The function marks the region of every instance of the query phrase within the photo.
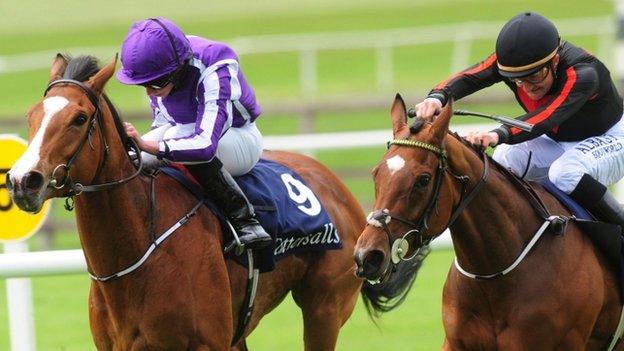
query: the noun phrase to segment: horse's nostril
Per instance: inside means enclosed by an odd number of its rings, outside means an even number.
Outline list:
[[[380,269],[383,262],[384,256],[383,252],[379,250],[374,250],[370,252],[369,252],[367,256],[365,257],[363,266],[366,273],[367,272],[374,271]]]
[[[36,191],[40,190],[43,185],[44,181],[44,178],[42,174],[38,172],[29,172],[25,174],[22,180],[22,183],[25,189],[28,190],[32,191]]]
[[[384,259],[385,256],[383,252],[379,250],[371,250],[360,255],[356,255],[355,259],[357,264],[356,269],[356,276],[361,278],[374,279],[378,278],[381,272]]]

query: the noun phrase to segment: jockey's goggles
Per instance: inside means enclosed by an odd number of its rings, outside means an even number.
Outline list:
[[[547,77],[550,70],[550,65],[547,65],[538,70],[538,71],[527,76],[516,78],[510,78],[511,81],[518,85],[527,84],[525,83],[534,84],[538,84],[544,81]]]
[[[147,82],[139,84],[139,85],[157,90],[162,89],[175,80],[177,73],[178,70],[175,71]]]
[[[183,63],[174,71],[152,80],[138,85],[148,88],[156,89],[157,90],[165,88],[169,83],[177,84],[177,81],[182,77],[182,73],[186,65]]]

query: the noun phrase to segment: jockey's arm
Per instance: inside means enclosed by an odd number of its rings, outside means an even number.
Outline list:
[[[232,100],[240,98],[240,89],[232,89],[231,76],[227,65],[224,65],[206,76],[200,83],[203,89],[198,89],[198,100],[202,108],[198,108],[195,125],[194,133],[186,137],[169,139],[160,141],[157,154],[158,157],[173,161],[190,162],[204,162],[209,161],[215,156],[220,138],[231,127],[232,117],[228,111],[232,111]]]
[[[499,82],[503,79],[498,72],[496,64],[496,54],[491,54],[487,59],[453,75],[437,85],[432,89],[424,101],[416,105],[417,116],[426,119],[431,119],[435,113],[437,113],[441,107],[445,105],[449,99],[458,100],[466,96]],[[438,100],[439,104],[433,101],[433,99]]]

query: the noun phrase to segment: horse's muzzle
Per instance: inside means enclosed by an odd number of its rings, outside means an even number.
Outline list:
[[[44,176],[40,173],[35,171],[32,171],[27,173],[19,180],[14,179],[8,172],[6,176],[6,186],[12,200],[21,210],[32,213],[37,213],[41,210],[43,202],[42,199],[42,194],[45,182]]]
[[[356,265],[355,273],[357,277],[369,280],[376,280],[380,278],[383,272],[383,268],[385,259],[385,254],[380,250],[375,249],[369,250],[358,249],[355,253],[354,258]]]

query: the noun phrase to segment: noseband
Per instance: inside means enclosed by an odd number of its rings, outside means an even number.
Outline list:
[[[94,113],[89,117],[89,124],[86,135],[81,141],[77,149],[67,162],[56,166],[52,173],[52,179],[48,185],[56,189],[61,189],[67,186],[69,189],[65,195],[67,198],[65,206],[70,211],[73,207],[67,200],[83,192],[95,192],[124,183],[138,176],[142,170],[142,159],[138,156],[138,167],[137,171],[128,177],[115,181],[100,184],[86,185],[72,181],[70,174],[70,170],[88,140],[91,149],[95,149],[92,142],[92,136],[98,124],[102,124],[101,117],[102,116],[99,98],[94,91],[82,82],[71,79],[60,79],[52,82],[48,85],[44,93],[44,98],[53,87],[61,84],[74,85],[80,88],[84,92],[95,109]],[[103,143],[103,155],[97,169],[93,179],[97,179],[107,160],[110,147],[109,146],[104,133],[103,126],[99,128],[100,137]],[[132,145],[129,146],[135,151],[137,155],[140,155],[140,150],[135,141],[131,139]],[[57,180],[56,176],[57,171],[64,169],[65,173],[61,181]]]
[[[435,145],[420,141],[404,139],[393,139],[386,144],[388,148],[392,145],[403,146],[422,149],[434,153],[439,159],[433,191],[426,207],[421,216],[415,222],[390,213],[388,209],[372,211],[368,216],[368,224],[383,228],[387,236],[391,253],[391,262],[376,283],[380,282],[387,278],[401,261],[408,261],[420,256],[428,254],[428,246],[431,241],[440,235],[444,230],[452,225],[469,203],[473,200],[484,185],[489,174],[489,164],[487,154],[482,150],[481,154],[483,159],[484,170],[479,181],[466,196],[466,187],[469,177],[465,175],[458,176],[449,170],[446,150]],[[429,220],[435,210],[437,210],[441,187],[444,177],[444,173],[448,171],[456,179],[462,183],[462,188],[460,201],[453,211],[447,224],[441,232],[434,235],[424,236],[424,232],[428,227]],[[391,239],[394,237],[388,225],[393,219],[406,225],[411,229],[398,239]],[[407,240],[411,236],[415,237],[413,244],[416,248],[411,256],[406,257],[411,243]]]

